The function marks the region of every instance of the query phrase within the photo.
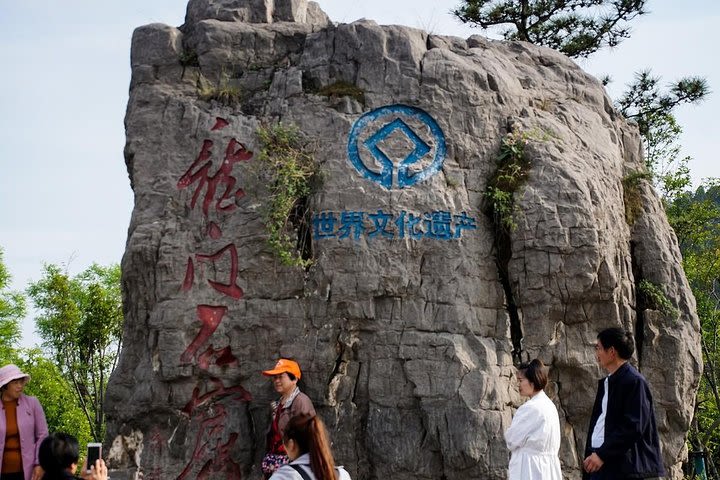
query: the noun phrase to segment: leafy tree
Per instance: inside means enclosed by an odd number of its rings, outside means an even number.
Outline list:
[[[603,47],[614,47],[631,34],[627,23],[644,13],[645,0],[465,0],[454,12],[462,21],[477,25],[484,29],[504,25],[509,25],[502,33],[506,40],[520,40],[556,49],[571,57],[587,57]],[[663,89],[660,85],[660,79],[647,70],[637,73],[634,81],[615,104],[626,118],[637,123],[645,145],[646,165],[655,186],[666,202],[690,186],[689,157],[680,157],[679,137],[682,131],[672,112],[678,105],[701,102],[709,92],[706,81],[699,77],[684,77]]]
[[[627,91],[616,102],[616,106],[623,115],[637,124],[644,142],[646,167],[653,177],[653,183],[663,199],[667,202],[690,187],[689,163],[690,157],[680,157],[679,139],[682,129],[678,124],[672,110],[685,103],[697,103],[703,100],[710,91],[705,79],[698,77],[684,77],[664,89],[660,86],[661,77],[653,76],[649,69],[636,74],[635,79],[629,86]]]
[[[4,364],[9,363],[15,359],[19,341],[21,337],[21,332],[20,321],[24,317],[26,309],[24,296],[21,293],[10,291],[9,288],[11,277],[3,261],[3,251],[0,247],[0,366]]]
[[[35,349],[26,350],[20,348],[19,343],[21,335],[20,323],[26,312],[25,298],[21,293],[8,291],[10,276],[2,260],[2,249],[0,249],[0,365],[14,363],[31,376],[31,380],[25,388],[26,393],[37,397],[43,407],[50,431],[62,431],[75,435],[83,446],[91,439],[89,425],[73,394],[73,389],[65,379],[62,373],[52,361],[44,357],[42,351]]]
[[[637,172],[641,175],[649,175],[663,199],[667,214],[679,240],[685,271],[697,301],[697,310],[701,322],[704,370],[696,400],[697,413],[689,436],[693,448],[710,452],[710,468],[713,478],[719,478],[716,465],[720,463],[720,378],[720,184],[712,179],[694,192],[690,192],[689,157],[680,157],[679,138],[682,130],[674,115],[674,109],[683,104],[701,102],[709,93],[707,82],[701,77],[684,77],[662,89],[659,77],[646,70],[638,73],[626,92],[616,102],[616,107],[628,119],[637,123],[645,147],[647,172]],[[485,29],[508,24],[502,35],[508,40],[521,40],[557,49],[571,57],[586,57],[605,46],[615,46],[630,35],[626,23],[645,13],[643,0],[465,0],[454,12],[460,19]]]
[[[701,450],[708,453],[708,465],[712,478],[718,478],[717,468],[720,464],[720,375],[720,183],[716,180],[708,180],[694,192],[685,192],[676,196],[667,208],[668,217],[677,235],[683,256],[683,264],[697,303],[697,312],[701,322],[704,369],[696,400],[696,413],[689,437],[689,441],[695,450]]]
[[[506,40],[519,40],[556,49],[571,57],[586,57],[604,47],[614,47],[631,34],[627,23],[636,17],[648,13],[644,10],[645,0],[464,0],[462,5],[452,12],[463,22],[474,24],[484,29],[499,26],[507,26],[501,33]]]
[[[120,286],[120,265],[105,267],[94,264],[76,277],[72,277],[55,265],[46,265],[41,280],[30,285],[27,291],[41,315],[36,318],[36,326],[44,346],[51,354],[56,365],[72,386],[77,400],[89,423],[92,437],[100,441],[104,436],[105,421],[103,409],[104,397],[109,377],[114,369],[121,344],[122,324],[122,310]]]
[[[49,431],[69,433],[78,439],[82,453],[86,444],[92,441],[90,426],[83,411],[78,405],[73,388],[53,361],[45,357],[38,348],[24,352],[23,358],[17,361],[20,368],[31,376],[31,381],[26,385],[25,392],[29,395],[36,396],[42,405],[47,420]]]

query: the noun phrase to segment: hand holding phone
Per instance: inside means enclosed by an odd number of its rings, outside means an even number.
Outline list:
[[[102,443],[87,443],[87,461],[86,472],[89,473],[91,467],[95,465],[96,461],[101,458]]]

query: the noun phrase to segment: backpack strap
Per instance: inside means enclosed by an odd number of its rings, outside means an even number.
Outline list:
[[[295,470],[301,476],[303,480],[312,480],[306,471],[301,465],[294,464],[290,464],[287,466],[289,466]]]

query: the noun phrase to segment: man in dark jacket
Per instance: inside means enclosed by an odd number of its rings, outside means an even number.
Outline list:
[[[595,348],[598,364],[610,374],[604,379],[599,381],[597,394],[590,422],[583,466],[586,473],[584,478],[594,480],[613,480],[659,478],[666,474],[662,461],[651,393],[646,380],[628,361],[634,352],[634,339],[630,333],[618,328],[611,328],[599,332]]]

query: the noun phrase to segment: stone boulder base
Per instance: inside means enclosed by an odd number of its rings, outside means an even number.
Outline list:
[[[666,465],[677,480],[700,371],[699,326],[675,239],[656,195],[645,181],[622,182],[644,168],[638,132],[617,114],[600,83],[559,53],[527,44],[438,36],[403,26],[380,26],[369,19],[335,26],[314,2],[270,0],[190,0],[185,24],[178,29],[157,24],[137,28],[132,40],[132,73],[125,154],[135,202],[122,268],[126,324],[121,357],[107,392],[109,458],[114,478],[175,479],[258,479],[274,392],[260,371],[271,367],[279,356],[296,358],[304,369],[301,384],[329,428],[336,458],[357,479],[504,479],[509,456],[502,436],[521,400],[514,379],[513,350],[525,358],[540,358],[551,368],[548,392],[559,409],[564,434],[560,455],[566,478],[579,479],[588,420],[599,377],[593,347],[598,330],[618,325],[634,331],[639,345],[634,362],[651,383]],[[263,163],[258,128],[293,124],[319,166],[322,177],[307,200],[307,221],[290,224],[300,238],[310,238],[312,265],[307,268],[282,265],[269,246],[265,215],[270,207],[272,179]],[[510,133],[526,142],[527,180],[514,194],[513,228],[503,231],[494,224],[486,191],[495,172],[502,139]],[[660,287],[679,314],[654,311],[637,289],[643,279]]]

